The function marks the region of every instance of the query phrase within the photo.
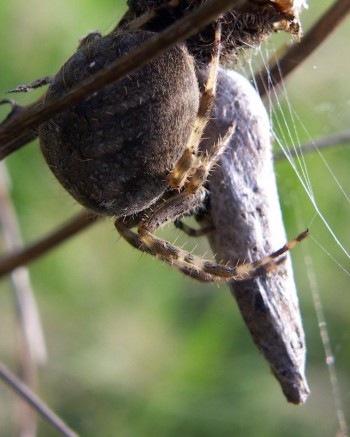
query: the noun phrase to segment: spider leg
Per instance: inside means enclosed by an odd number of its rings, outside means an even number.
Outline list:
[[[194,194],[190,194],[185,191],[166,201],[157,208],[151,216],[138,223],[138,233],[133,232],[123,220],[123,218],[118,218],[115,223],[117,230],[131,245],[140,250],[148,253],[154,256],[187,275],[206,282],[215,282],[236,280],[237,281],[252,279],[272,270],[277,267],[283,255],[308,235],[308,231],[305,231],[296,238],[285,244],[282,248],[259,260],[251,263],[244,263],[233,267],[226,265],[222,265],[217,262],[203,259],[175,246],[170,243],[159,238],[151,233],[161,227],[167,222],[181,216],[202,203],[204,192],[203,186]]]
[[[196,207],[202,206],[205,195],[205,189],[203,188],[193,195],[188,195],[188,193],[184,192],[174,195],[162,203],[157,204],[154,210],[148,210],[146,215],[135,222],[131,217],[120,217],[116,219],[115,224],[118,231],[131,245],[140,250],[151,254],[155,256],[158,255],[154,251],[143,242],[139,234],[134,233],[130,229],[136,226],[139,228],[139,233],[141,234],[144,227],[148,232],[152,232],[161,227],[169,221],[174,221],[189,212],[195,210]]]
[[[271,271],[278,266],[280,258],[308,235],[308,231],[305,231],[276,251],[254,262],[240,264],[234,267],[203,259],[173,245],[159,238],[152,234],[158,227],[162,226],[160,216],[168,221],[171,220],[169,210],[176,211],[178,207],[182,210],[184,201],[182,195],[187,195],[188,199],[194,197],[203,189],[197,191],[195,196],[185,192],[175,196],[170,207],[167,202],[162,205],[162,207],[155,211],[153,216],[138,225],[138,233],[142,246],[146,246],[149,251],[155,256],[175,268],[190,276],[195,276],[203,281],[216,282],[222,281],[237,280],[237,281],[251,279],[261,275],[267,271]]]
[[[142,251],[150,254],[158,258],[158,259],[182,272],[186,275],[198,280],[206,282],[217,282],[216,278],[209,274],[204,273],[190,267],[185,263],[178,263],[174,264],[171,259],[172,258],[165,257],[158,253],[153,252],[142,240],[138,234],[134,232],[124,224],[122,219],[118,218],[115,223],[116,228],[122,237],[130,244],[135,248]],[[164,241],[163,244],[169,244]]]
[[[221,24],[219,20],[216,24],[215,37],[211,62],[209,66],[209,70],[207,80],[202,94],[200,100],[198,112],[190,135],[183,153],[176,164],[172,172],[168,175],[167,180],[168,185],[174,189],[181,189],[184,185],[190,172],[196,165],[198,150],[201,139],[205,128],[210,117],[211,112],[215,100],[217,79],[220,54]]]
[[[189,226],[179,219],[174,220],[174,226],[182,231],[187,235],[193,237],[198,237],[206,235],[211,232],[215,229],[213,225],[205,227],[200,229],[196,229]]]
[[[205,195],[203,203],[201,205],[199,210],[193,211],[189,211],[180,218],[176,218],[173,223],[176,228],[180,230],[185,234],[191,237],[199,237],[207,235],[215,230],[215,227],[213,223],[209,212],[210,210],[210,195],[209,191],[205,191]],[[194,217],[197,223],[202,223],[201,228],[195,228],[186,224],[183,220],[186,216],[189,217],[191,216]],[[203,222],[205,219],[205,225]]]
[[[214,261],[205,260],[156,237],[151,233],[143,229],[140,238],[143,244],[147,246],[155,256],[171,266],[190,276],[194,276],[202,281],[213,282],[250,280],[276,268],[280,264],[275,261],[279,258],[307,236],[307,232],[304,232],[275,252],[257,261],[250,263],[244,263],[233,267],[226,265],[222,265]]]
[[[178,263],[174,263],[167,255],[163,256],[161,252],[168,253],[169,251],[174,253],[179,249],[164,240],[157,239],[164,248],[159,251],[156,246],[153,248],[144,241],[143,242],[142,234],[149,234],[152,236],[151,232],[161,227],[170,220],[174,221],[178,217],[180,217],[199,206],[203,206],[203,201],[205,197],[205,188],[200,189],[194,195],[183,192],[175,195],[161,204],[145,219],[138,224],[139,233],[132,232],[131,228],[135,226],[135,222],[127,218],[117,218],[115,222],[115,226],[121,236],[135,248],[152,255],[156,257],[165,263],[174,267],[181,271],[185,274],[202,281],[211,282],[216,282],[216,278],[212,275],[197,271],[192,266],[188,266],[186,262],[182,263],[180,259]]]
[[[20,85],[15,88],[8,91],[7,93],[16,93],[25,92],[25,93],[33,90],[45,85],[49,85],[52,81],[54,77],[48,76],[41,78],[34,81],[29,84],[24,85]]]
[[[149,232],[153,232],[168,222],[173,222],[199,207],[202,207],[206,194],[206,189],[202,187],[193,194],[190,194],[184,191],[174,195],[160,204],[145,218],[144,218],[137,224],[140,234],[142,234],[144,228]]]
[[[203,203],[205,195],[205,190],[203,186],[211,169],[228,145],[234,129],[232,124],[223,138],[213,145],[207,154],[200,155],[199,145],[212,110],[215,99],[220,50],[221,25],[219,20],[216,25],[212,56],[207,79],[200,99],[198,113],[192,130],[183,153],[172,171],[167,178],[167,182],[170,188],[179,189],[179,193],[172,196],[156,206],[152,212],[137,223],[138,233],[132,231],[132,224],[125,218],[117,218],[115,225],[120,234],[132,245],[136,248],[152,255],[187,275],[206,282],[234,281],[250,280],[276,268],[282,260],[284,254],[291,249],[300,241],[306,237],[308,233],[304,232],[275,252],[251,263],[238,264],[234,267],[203,259],[173,245],[153,235],[154,231],[170,221],[176,220]]]
[[[228,146],[231,138],[234,132],[234,124],[232,123],[229,127],[224,137],[214,144],[206,154],[206,155],[199,157],[197,165],[194,169],[189,172],[189,175],[185,184],[185,190],[190,193],[195,193],[206,181],[213,166],[218,160],[220,156],[225,150]]]

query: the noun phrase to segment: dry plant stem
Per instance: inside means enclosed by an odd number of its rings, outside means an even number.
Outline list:
[[[350,142],[350,131],[345,131],[345,132],[317,139],[311,142],[300,145],[297,149],[289,148],[287,152],[288,156],[293,157],[305,155],[307,153],[314,153],[318,151],[332,148],[338,145],[344,145]],[[286,156],[285,152],[281,151],[275,154],[275,160],[278,161],[285,160]]]
[[[0,378],[19,395],[33,408],[49,423],[57,430],[59,431],[62,436],[69,437],[77,437],[77,434],[66,425],[45,403],[24,384],[2,363],[0,363]]]
[[[37,131],[32,130],[28,130],[17,136],[12,140],[6,143],[6,147],[3,148],[0,152],[0,159],[2,159],[21,148],[25,145],[34,140],[38,137]],[[4,153],[4,155],[1,154]]]
[[[221,74],[218,89],[218,95],[213,116],[205,134],[211,143],[224,134],[233,119],[235,122],[235,134],[232,138],[230,148],[222,157],[210,180],[211,218],[216,230],[208,236],[214,252],[218,261],[228,262],[233,265],[244,260],[249,262],[265,255],[283,244],[287,239],[284,231],[273,167],[269,118],[259,97],[246,79],[234,72]],[[254,280],[230,283],[230,287],[249,330],[257,346],[267,360],[288,401],[297,404],[305,402],[309,392],[304,373],[306,349],[297,296],[289,254],[285,261],[268,274]]]
[[[273,85],[275,86],[287,78],[289,74],[302,64],[305,59],[318,48],[327,37],[340,25],[342,21],[346,19],[350,11],[350,0],[337,0],[324,14],[303,37],[300,43],[292,45],[282,56],[277,59],[273,65],[271,64],[268,71],[262,72],[256,79],[256,84],[260,95],[265,95]]]
[[[13,142],[19,137],[30,135],[28,131],[36,128],[42,123],[62,111],[73,106],[101,88],[118,80],[145,64],[175,44],[197,33],[201,29],[216,19],[224,12],[240,4],[243,0],[209,0],[196,10],[175,23],[121,59],[115,61],[104,69],[89,77],[62,97],[50,103],[34,104],[12,117],[0,127],[0,160],[13,150]],[[12,150],[7,149],[10,141]]]
[[[37,364],[43,364],[46,360],[46,350],[43,332],[41,325],[39,314],[31,284],[28,270],[25,266],[12,271],[10,277],[16,308],[18,323],[18,342],[19,346],[18,351],[22,379],[31,389],[35,391],[37,387]],[[5,248],[9,251],[22,246],[21,238],[15,210],[12,204],[8,189],[8,176],[3,162],[0,168],[0,221]],[[19,397],[19,431],[21,436],[32,437],[36,436],[36,416],[32,409]]]
[[[23,331],[24,342],[28,351],[31,360],[38,364],[45,364],[47,358],[46,347],[38,309],[36,303],[30,280],[28,269],[24,268],[12,272],[11,277],[11,281],[13,285],[19,320]],[[4,245],[7,251],[22,250],[23,243],[21,238],[17,216],[8,191],[7,180],[9,177],[6,172],[6,166],[2,163],[0,167],[0,221],[3,237]]]
[[[8,141],[3,149],[0,148],[0,160],[5,158],[5,157],[18,150],[38,137],[38,129],[29,129],[31,130],[26,130],[22,133],[18,135],[14,136],[12,140]],[[38,106],[42,104],[42,98],[40,100],[30,105],[23,107],[23,111],[29,110],[29,108]]]
[[[33,261],[44,253],[55,247],[80,231],[86,228],[98,220],[99,217],[88,210],[83,211],[67,223],[63,225],[48,236],[43,237],[42,239],[30,245],[23,249],[18,250],[0,259],[0,277],[4,276],[19,266],[27,264]]]

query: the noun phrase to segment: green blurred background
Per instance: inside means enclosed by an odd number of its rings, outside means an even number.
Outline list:
[[[326,315],[338,372],[343,408],[350,422],[350,334],[348,316],[350,308],[350,279],[321,248],[319,243],[349,271],[349,261],[334,242],[315,212],[289,164],[285,162],[275,165],[287,232],[290,237],[309,225],[313,237],[292,253],[308,347],[307,373],[312,393],[306,405],[299,407],[287,404],[267,365],[254,346],[226,286],[203,285],[187,278],[147,256],[143,256],[118,238],[111,220],[98,224],[31,265],[30,272],[38,302],[48,345],[49,363],[40,372],[40,395],[82,436],[270,436],[334,436],[338,428],[334,403],[305,266],[305,257],[310,253]],[[75,50],[78,40],[90,30],[110,31],[125,9],[125,0],[48,0],[13,0],[0,3],[0,98],[5,98],[7,90],[46,75],[53,75]],[[314,138],[345,130],[350,124],[350,88],[349,24],[345,23],[288,80],[288,94],[292,105],[309,135]],[[35,141],[6,160],[12,181],[12,194],[18,213],[24,240],[30,242],[81,210],[58,184],[47,168]],[[326,218],[344,246],[350,248],[349,218],[350,206],[318,156],[314,154],[305,158],[317,201]],[[15,369],[17,365],[17,330],[13,299],[8,281],[2,281],[0,287],[0,360]],[[349,145],[324,152],[324,158],[349,196]],[[0,436],[14,436],[16,417],[13,393],[0,384]],[[312,0],[303,18],[305,31],[332,2]],[[14,97],[23,104],[33,101],[42,91]],[[46,424],[40,422],[40,436],[57,435]],[[297,129],[301,142],[308,140],[308,135],[300,125]],[[176,233],[166,231],[163,235],[173,240]],[[5,117],[7,107],[0,107],[0,116]]]

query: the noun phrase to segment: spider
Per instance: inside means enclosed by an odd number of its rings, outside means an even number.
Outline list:
[[[138,71],[96,93],[71,109],[61,113],[40,126],[39,135],[41,148],[48,165],[64,188],[81,204],[99,214],[116,217],[115,225],[120,235],[136,248],[152,255],[187,275],[202,281],[213,282],[251,279],[277,267],[283,255],[308,235],[305,231],[278,250],[255,262],[241,264],[233,267],[200,258],[155,236],[154,232],[168,222],[173,222],[190,234],[200,234],[182,225],[178,220],[203,208],[208,194],[205,185],[209,174],[228,145],[234,132],[234,123],[230,125],[225,135],[206,152],[201,151],[200,143],[215,101],[219,64],[228,62],[240,46],[259,43],[268,33],[282,29],[297,35],[301,32],[297,12],[292,2],[265,1],[263,8],[260,1],[253,2],[229,12],[189,40],[170,49]],[[31,87],[36,87],[49,82],[50,86],[45,97],[46,101],[51,101],[69,90],[79,82],[135,48],[202,2],[174,0],[168,1],[135,2],[130,0],[128,13],[117,27],[106,37],[94,31],[81,41],[77,51],[64,65],[55,77],[37,81]]]

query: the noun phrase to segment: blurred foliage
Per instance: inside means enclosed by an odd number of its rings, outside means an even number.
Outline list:
[[[289,164],[282,161],[276,167],[287,232],[291,236],[309,225],[313,236],[293,253],[293,257],[309,351],[307,369],[312,395],[305,406],[297,407],[287,404],[267,365],[257,351],[226,288],[200,284],[187,278],[147,256],[143,256],[118,238],[111,221],[100,223],[34,263],[30,269],[48,343],[49,363],[40,373],[40,395],[80,434],[84,436],[226,436],[332,436],[337,432],[336,414],[305,266],[305,256],[311,256],[325,311],[336,360],[344,410],[348,414],[350,406],[349,276],[342,271],[325,251],[330,252],[349,272],[349,262],[321,223]],[[55,72],[75,50],[78,40],[90,30],[110,31],[127,6],[123,0],[49,0],[13,0],[0,3],[0,96],[18,85]],[[345,130],[349,123],[350,115],[348,39],[350,35],[349,27],[343,26],[288,79],[288,96],[296,115],[294,121],[288,114],[288,106],[283,103],[289,125],[302,141]],[[12,191],[25,241],[33,241],[80,209],[57,183],[46,166],[35,141],[7,159],[13,185]],[[349,205],[318,155],[314,154],[305,157],[317,201],[325,217],[345,247],[350,247]],[[16,369],[16,322],[9,283],[2,281],[0,297],[0,349],[2,359]],[[345,191],[349,194],[349,146],[324,152],[324,156]],[[0,435],[12,435],[16,418],[13,394],[0,384]],[[305,31],[331,2],[310,0],[310,9],[303,14]],[[42,91],[14,97],[23,104],[33,101]],[[56,434],[41,421],[39,436],[51,436]],[[2,106],[0,116],[4,116],[9,107]]]

